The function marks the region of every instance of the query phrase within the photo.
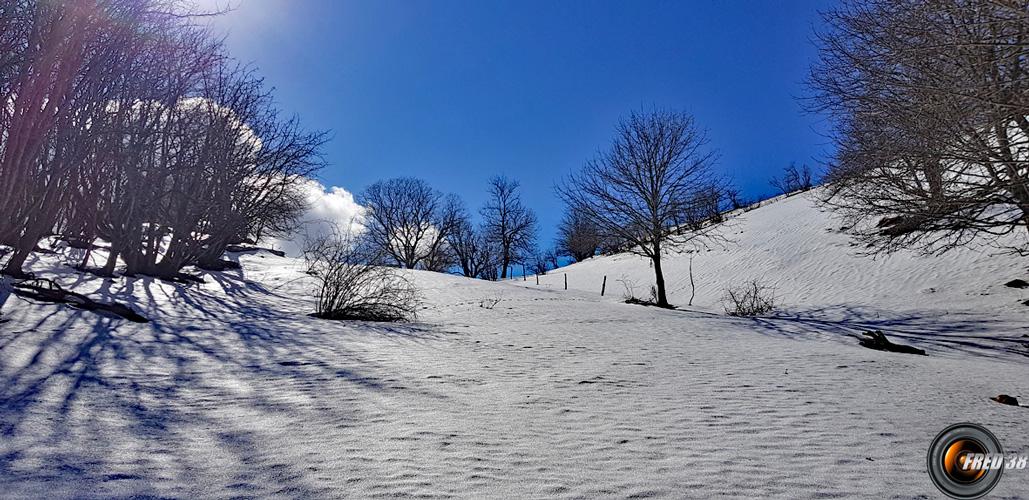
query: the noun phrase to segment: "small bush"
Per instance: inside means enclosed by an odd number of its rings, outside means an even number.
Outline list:
[[[776,307],[775,301],[774,288],[763,284],[760,280],[754,279],[739,286],[731,287],[725,290],[722,301],[726,313],[731,316],[757,316],[771,313]]]
[[[315,278],[318,283],[315,317],[336,320],[402,321],[414,316],[418,303],[417,292],[413,284],[395,268],[382,265],[383,256],[361,241],[349,230],[342,231],[337,228],[329,234],[307,239],[303,246],[303,254],[308,267],[307,273]]]
[[[501,295],[498,294],[493,296],[484,298],[479,302],[479,307],[490,310],[497,306],[503,299]]]
[[[623,284],[625,290],[623,294],[623,299],[624,303],[637,305],[650,306],[658,306],[656,286],[651,285],[649,289],[650,298],[641,298],[636,296],[636,289],[637,285],[636,281],[629,279],[623,275],[621,279],[615,280]],[[659,306],[673,309],[673,306]]]
[[[624,275],[616,281],[621,282],[624,288],[623,301],[628,304],[645,305],[653,305],[654,301],[649,301],[645,299],[637,297],[636,294],[637,282]]]

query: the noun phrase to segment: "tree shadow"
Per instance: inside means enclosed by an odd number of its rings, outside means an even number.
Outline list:
[[[1026,361],[1029,356],[1029,326],[994,316],[971,312],[925,311],[886,311],[872,308],[840,305],[786,312],[770,317],[737,318],[759,333],[794,338],[824,338],[857,342],[852,337],[871,331],[880,330],[892,340],[924,349],[930,354],[947,355],[965,354],[1017,361]]]
[[[70,494],[87,491],[103,496],[124,495],[193,496],[201,492],[180,489],[201,475],[215,475],[195,453],[200,449],[232,465],[216,483],[223,489],[218,495],[263,496],[281,494],[304,497],[329,495],[308,469],[281,457],[273,436],[254,422],[360,422],[368,412],[359,404],[336,404],[332,401],[357,401],[403,393],[415,397],[447,399],[424,383],[379,363],[369,351],[349,347],[349,343],[326,341],[325,335],[376,336],[401,345],[437,339],[429,324],[338,324],[333,332],[301,313],[279,310],[276,300],[289,298],[271,292],[235,273],[211,273],[224,292],[174,286],[143,277],[93,281],[94,295],[126,303],[146,312],[152,321],[144,326],[61,306],[35,305],[17,308],[14,319],[3,326],[0,343],[0,481],[14,495],[48,495],[65,487]],[[48,484],[57,490],[38,490]]]

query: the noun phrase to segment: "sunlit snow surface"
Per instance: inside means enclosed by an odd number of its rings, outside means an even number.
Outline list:
[[[1029,453],[1029,409],[996,404],[987,398],[1004,392],[1029,402],[1029,308],[1018,303],[1029,295],[1001,284],[1029,273],[1026,260],[967,251],[932,259],[903,254],[882,260],[854,257],[847,239],[805,199],[796,197],[747,213],[736,221],[735,247],[701,254],[694,261],[698,307],[673,312],[619,303],[623,275],[647,285],[648,265],[629,255],[596,259],[567,269],[571,291],[563,290],[563,270],[536,280],[491,283],[422,272],[410,273],[422,289],[424,304],[415,323],[399,324],[329,322],[309,318],[311,284],[297,261],[261,253],[236,255],[244,269],[206,275],[206,285],[184,287],[143,278],[107,281],[66,271],[76,254],[40,257],[31,268],[47,276],[58,273],[66,287],[130,303],[154,321],[143,325],[7,296],[0,333],[0,497],[170,496],[175,497],[630,497],[940,497],[925,471],[926,448],[936,433],[949,424],[968,420],[986,425],[1010,452]],[[725,317],[718,300],[726,283],[762,275],[777,283],[785,310],[780,317],[754,320]],[[925,348],[929,357],[885,353],[858,347],[852,333],[881,328],[892,340]],[[687,257],[675,257],[667,265],[674,303],[688,301]],[[1016,497],[1029,493],[1029,470],[1006,472],[993,496]],[[608,276],[607,296],[598,296],[603,274]]]

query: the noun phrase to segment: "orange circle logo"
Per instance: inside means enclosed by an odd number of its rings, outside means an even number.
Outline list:
[[[1003,450],[999,442],[992,433],[980,425],[968,423],[951,425],[939,433],[930,445],[927,460],[927,469],[932,481],[941,492],[952,498],[963,499],[974,499],[982,497],[994,488],[999,481],[1003,472]]]

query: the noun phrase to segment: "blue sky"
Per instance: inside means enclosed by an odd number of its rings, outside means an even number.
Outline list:
[[[768,179],[792,161],[816,164],[830,153],[824,118],[805,113],[796,98],[805,94],[803,80],[815,53],[811,33],[820,26],[819,12],[833,5],[828,1],[567,1],[531,2],[453,1],[236,0],[235,10],[213,22],[216,30],[225,34],[230,54],[254,65],[276,91],[277,102],[285,112],[298,114],[308,128],[332,131],[332,139],[324,151],[330,166],[320,174],[321,182],[357,193],[377,179],[408,175],[424,178],[439,190],[460,194],[474,213],[484,203],[486,179],[500,173],[521,180],[525,202],[537,212],[541,223],[541,244],[549,247],[563,206],[553,193],[553,184],[608,144],[618,118],[631,110],[652,106],[687,110],[708,133],[712,147],[720,152],[719,166],[749,197],[769,192]]]

